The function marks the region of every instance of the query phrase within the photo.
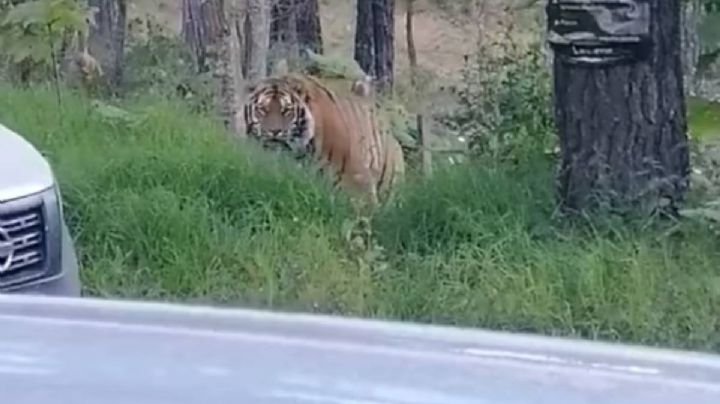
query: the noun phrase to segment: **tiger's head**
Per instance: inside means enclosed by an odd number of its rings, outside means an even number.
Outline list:
[[[304,155],[308,150],[314,136],[315,126],[313,117],[308,104],[309,98],[302,81],[283,76],[265,79],[249,89],[247,101],[244,107],[244,116],[248,137],[256,139],[266,148],[275,149],[279,148],[288,150],[300,156]]]

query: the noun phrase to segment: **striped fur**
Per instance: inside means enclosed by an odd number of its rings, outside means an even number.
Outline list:
[[[403,152],[398,142],[378,117],[375,104],[371,97],[364,97],[352,92],[346,96],[339,96],[313,76],[286,75],[265,79],[251,89],[243,110],[248,136],[259,140],[266,146],[280,145],[293,152],[299,157],[311,156],[334,175],[336,184],[351,190],[359,191],[373,204],[385,200],[399,180],[404,176],[405,168]]]

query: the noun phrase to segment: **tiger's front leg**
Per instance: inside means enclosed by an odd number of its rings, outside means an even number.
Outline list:
[[[370,216],[375,208],[379,203],[378,194],[376,184],[369,175],[357,174],[352,176],[350,187],[353,191],[351,197],[351,201],[355,209],[357,215],[364,216]]]

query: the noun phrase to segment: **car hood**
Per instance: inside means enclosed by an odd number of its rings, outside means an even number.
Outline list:
[[[715,355],[465,329],[309,315],[166,304],[0,295],[0,389],[4,402],[35,404],[70,402],[77,404],[217,404],[229,402],[263,404],[478,404],[558,403],[629,404],[720,403],[720,358]]]
[[[0,124],[0,202],[6,201],[39,192],[53,186],[54,179],[51,167],[46,160],[32,144],[4,125]]]

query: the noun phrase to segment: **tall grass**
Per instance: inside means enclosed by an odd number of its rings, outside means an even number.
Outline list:
[[[253,146],[229,138],[215,124],[176,105],[151,99],[134,103],[129,109],[145,118],[132,124],[105,120],[80,99],[67,94],[59,116],[52,93],[41,89],[21,90],[0,85],[0,121],[24,135],[49,156],[61,184],[65,207],[81,256],[85,291],[93,295],[210,302],[436,322],[720,351],[720,255],[716,236],[699,226],[688,223],[621,223],[610,218],[574,224],[554,219],[551,164],[540,157],[516,167],[475,163],[441,170],[432,179],[407,183],[396,205],[385,208],[374,219],[376,241],[383,254],[369,261],[358,258],[344,239],[344,221],[351,213],[344,198],[332,196],[325,184],[284,159],[267,155]]]

